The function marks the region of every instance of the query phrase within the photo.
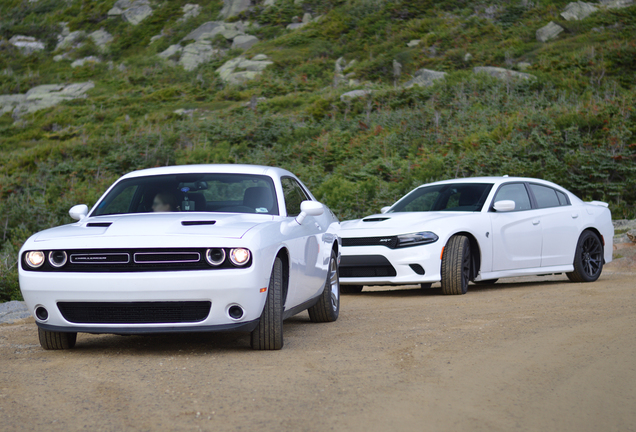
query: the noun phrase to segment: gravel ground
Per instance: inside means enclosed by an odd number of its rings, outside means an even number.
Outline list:
[[[76,350],[54,352],[41,350],[33,318],[0,325],[0,422],[2,431],[43,430],[60,431],[87,429],[103,431],[137,430],[194,431],[337,431],[454,431],[458,430],[485,431],[636,431],[636,308],[634,247],[625,246],[614,251],[620,258],[608,266],[599,281],[589,284],[570,283],[565,276],[516,278],[489,286],[471,286],[466,296],[442,296],[439,288],[367,288],[362,294],[343,296],[340,320],[329,324],[312,324],[305,312],[285,322],[285,348],[278,352],[256,352],[249,350],[249,338],[238,333],[137,336],[79,334]]]

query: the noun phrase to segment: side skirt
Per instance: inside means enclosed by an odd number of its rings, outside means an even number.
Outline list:
[[[323,291],[321,290],[319,294],[315,297],[307,301],[300,304],[289,309],[284,311],[283,316],[283,320],[287,319],[313,306],[317,303]]]
[[[564,265],[558,266],[544,267],[498,271],[485,273],[481,273],[475,280],[486,280],[510,277],[544,275],[556,273],[565,273],[574,271],[573,265]]]

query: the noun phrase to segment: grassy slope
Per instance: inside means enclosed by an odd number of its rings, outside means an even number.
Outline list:
[[[343,220],[374,212],[422,182],[445,178],[487,174],[527,175],[550,179],[568,187],[583,198],[609,201],[615,218],[634,217],[636,210],[636,126],[634,115],[636,72],[636,7],[599,12],[580,22],[565,22],[559,15],[568,1],[505,2],[441,1],[339,1],[311,0],[298,7],[288,0],[267,11],[260,8],[242,18],[262,23],[256,33],[263,41],[244,54],[266,53],[276,62],[260,78],[241,87],[226,86],[215,74],[215,68],[241,51],[230,51],[227,56],[188,73],[154,56],[202,23],[215,18],[223,3],[219,0],[202,0],[203,14],[186,22],[178,22],[181,5],[193,0],[175,0],[159,3],[152,16],[136,27],[105,15],[115,1],[7,0],[0,5],[0,37],[7,39],[16,34],[34,35],[47,43],[47,50],[27,58],[6,44],[0,44],[0,94],[23,93],[35,85],[92,80],[96,85],[88,97],[43,110],[14,122],[10,114],[0,115],[0,299],[18,296],[15,267],[17,250],[29,235],[46,227],[68,222],[67,209],[78,202],[92,204],[111,182],[126,171],[159,165],[193,163],[254,163],[282,166],[298,174]],[[71,31],[105,29],[116,36],[107,53],[101,53],[89,42],[72,56],[100,55],[105,62],[72,69],[69,61],[52,61],[60,21],[68,22]],[[338,96],[351,88],[332,88],[334,61],[340,57],[357,61],[350,70],[374,95],[345,104]],[[446,81],[429,88],[395,89],[392,63],[395,59],[403,65],[400,83],[421,67],[448,72]],[[537,81],[508,83],[472,74],[472,66],[514,67],[518,61],[530,62]],[[567,29],[557,40],[546,44],[536,43],[535,30],[553,20]],[[306,12],[325,15],[320,22],[291,33],[283,28],[295,16]],[[242,105],[253,96],[268,98],[253,112]],[[198,109],[189,117],[173,114],[176,108]],[[168,36],[149,45],[150,38],[163,29]],[[486,6],[497,5],[493,20],[485,17]],[[405,47],[410,39],[422,39],[420,47]]]

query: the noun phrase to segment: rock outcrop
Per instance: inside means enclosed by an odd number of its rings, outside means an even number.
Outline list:
[[[85,32],[80,30],[81,31],[76,31],[68,33],[69,34],[64,35],[64,32],[58,36],[58,42],[55,49],[56,50],[74,48],[79,48],[82,42],[85,38]]]
[[[591,3],[576,1],[568,4],[565,9],[560,15],[567,21],[575,21],[584,19],[599,9]]]
[[[15,301],[11,301],[4,303],[0,303],[0,324],[13,323],[19,320],[31,317],[31,314],[28,309],[25,302]]]
[[[374,92],[371,90],[354,90],[343,94],[340,97],[341,101],[345,102],[344,101],[366,96],[371,94]]]
[[[555,23],[551,21],[551,22],[536,31],[536,37],[537,41],[544,43],[555,38],[564,31],[563,27],[562,27]]]
[[[474,73],[485,73],[493,77],[504,80],[511,79],[515,79],[532,80],[536,79],[533,75],[525,73],[515,71],[503,68],[495,67],[474,67],[473,70]]]
[[[139,24],[144,19],[151,15],[152,15],[152,9],[148,0],[118,0],[115,4],[113,8],[108,11],[108,16],[115,17],[120,16],[126,21],[134,25]]]
[[[34,87],[25,94],[7,95],[0,95],[0,115],[8,112],[12,112],[15,119],[19,118],[22,114],[30,113],[53,106],[65,100],[70,100],[82,97],[86,97],[85,93],[95,86],[91,81],[67,85],[53,84]]]
[[[220,13],[221,16],[225,19],[236,16],[240,13],[248,9],[251,5],[251,0],[224,0],[224,5]]]
[[[405,88],[410,88],[415,85],[422,86],[431,86],[437,80],[444,79],[446,74],[445,72],[442,72],[425,69],[420,69],[414,74],[414,78],[406,82],[403,86]]]
[[[407,43],[407,47],[414,47],[419,45],[421,41],[420,39],[414,39],[416,40],[411,40],[411,41]]]
[[[255,78],[260,75],[265,68],[274,62],[269,61],[267,56],[263,54],[260,54],[248,59],[242,56],[232,59],[226,62],[220,67],[216,71],[224,82],[232,84],[239,84]]]
[[[21,35],[15,35],[9,39],[9,43],[17,48],[22,54],[29,55],[35,52],[40,51],[45,49],[45,45],[34,37]]]

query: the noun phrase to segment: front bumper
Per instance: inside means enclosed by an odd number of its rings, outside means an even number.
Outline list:
[[[124,273],[86,273],[36,272],[20,271],[20,287],[27,306],[41,328],[55,331],[130,334],[137,333],[190,331],[239,330],[255,327],[262,312],[268,292],[260,292],[262,288],[267,288],[270,277],[260,275],[255,267],[245,269],[163,272]],[[138,302],[189,302],[206,301],[211,303],[208,316],[196,322],[110,323],[69,322],[61,313],[58,303],[117,303],[128,304]],[[245,313],[238,319],[232,318],[228,310],[233,306],[239,306]],[[45,308],[49,315],[42,320],[35,311],[41,307]]]
[[[440,257],[443,245],[439,242],[429,244],[404,248],[393,249],[383,246],[350,246],[342,248],[342,254],[340,283],[344,285],[401,285],[439,282],[441,278],[441,261]]]

